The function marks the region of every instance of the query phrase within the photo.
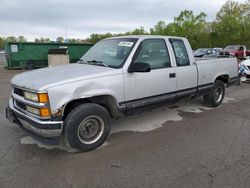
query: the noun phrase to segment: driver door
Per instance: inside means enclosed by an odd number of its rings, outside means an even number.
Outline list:
[[[175,68],[172,67],[167,46],[164,39],[145,39],[141,44],[141,48],[138,48],[139,51],[135,53],[134,61],[131,63],[148,63],[151,68],[151,72],[140,72],[126,73],[124,74],[125,92],[125,102],[132,103],[143,103],[149,100],[154,101],[164,97],[165,96],[175,98],[176,84]]]

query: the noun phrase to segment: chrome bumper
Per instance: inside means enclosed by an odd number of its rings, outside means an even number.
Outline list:
[[[6,118],[13,122],[17,123],[18,124],[23,128],[33,133],[42,137],[50,138],[55,137],[60,137],[62,133],[63,127],[63,121],[46,121],[37,119],[29,116],[24,113],[19,111],[20,110],[15,109],[13,100],[12,97],[9,101],[9,105],[7,109],[6,110]]]

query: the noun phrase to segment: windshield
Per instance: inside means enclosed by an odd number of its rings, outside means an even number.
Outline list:
[[[94,65],[101,65],[110,67],[114,68],[118,68],[122,67],[128,56],[133,47],[138,39],[134,38],[119,38],[115,39],[111,39],[103,40],[94,45],[80,60],[81,62],[79,63],[86,63]]]
[[[235,46],[228,46],[223,49],[226,50],[230,50],[228,51],[238,50],[239,48],[239,46],[237,45],[233,45]]]

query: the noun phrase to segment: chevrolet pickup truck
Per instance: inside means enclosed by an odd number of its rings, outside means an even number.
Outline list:
[[[44,68],[22,73],[13,77],[11,83],[13,88],[8,107],[6,109],[6,115],[9,120],[20,125],[20,127],[42,142],[47,141],[56,143],[59,138],[64,138],[69,147],[84,151],[92,150],[102,145],[109,135],[111,128],[111,118],[123,117],[133,110],[152,106],[168,101],[174,102],[181,98],[203,96],[204,104],[214,107],[221,105],[225,92],[225,87],[237,80],[237,62],[235,58],[223,58],[208,60],[195,61],[189,42],[185,38],[162,36],[125,36],[106,39],[99,42],[95,45],[75,64]]]

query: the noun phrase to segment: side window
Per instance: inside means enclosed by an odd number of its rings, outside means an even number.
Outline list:
[[[155,69],[162,68],[171,67],[171,65],[168,51],[166,47],[165,41],[162,39],[148,39],[144,41],[143,41],[141,50],[140,51],[134,62],[139,62],[148,63],[151,67],[151,69]]]
[[[176,62],[177,64],[177,66],[185,66],[190,65],[188,54],[185,46],[183,41],[181,40],[172,40],[169,42],[171,42],[173,50],[174,50]]]

